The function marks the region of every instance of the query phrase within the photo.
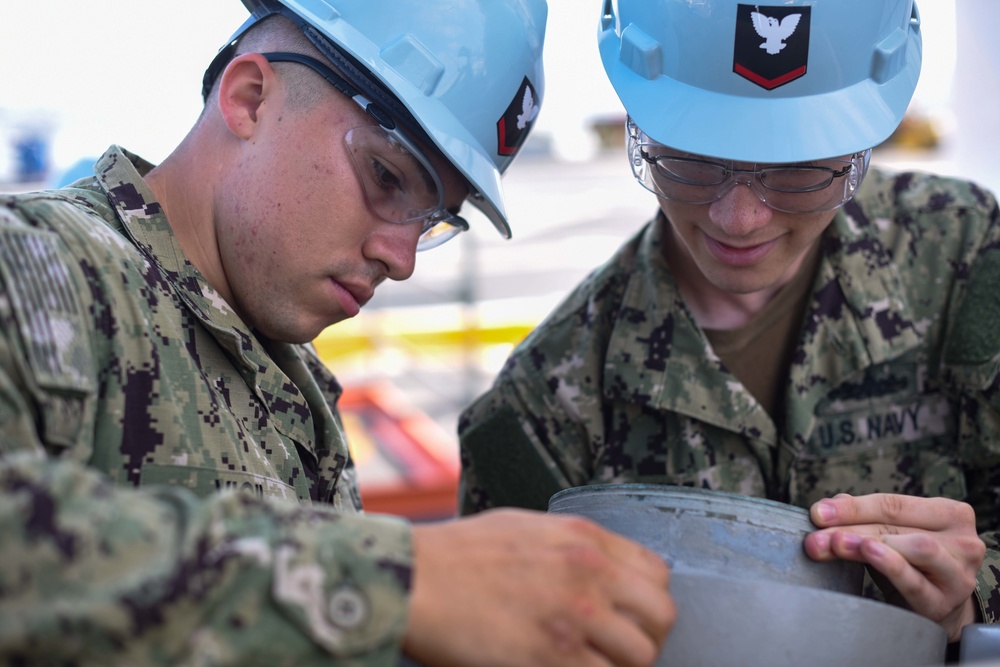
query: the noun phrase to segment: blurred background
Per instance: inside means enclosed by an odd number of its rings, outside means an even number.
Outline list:
[[[446,245],[419,256],[413,279],[384,286],[362,314],[321,334],[315,347],[346,386],[344,413],[368,509],[433,519],[453,513],[457,455],[456,421],[459,411],[487,387],[513,346],[591,270],[603,262],[656,211],[654,197],[633,182],[623,151],[623,111],[603,71],[597,49],[597,22],[603,0],[549,0],[544,101],[534,132],[504,181],[514,238],[503,242],[483,217],[470,212],[471,231]],[[200,83],[205,66],[247,16],[240,0],[2,0],[5,12],[0,24],[0,193],[49,187],[81,173],[111,144],[117,144],[158,163],[181,140],[201,110]],[[921,0],[924,70],[901,130],[873,152],[873,161],[886,167],[924,169],[971,178],[1000,191],[1000,42],[995,36],[1000,10],[997,0]]]

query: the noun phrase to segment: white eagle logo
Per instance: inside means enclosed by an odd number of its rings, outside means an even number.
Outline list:
[[[792,35],[799,23],[802,14],[790,14],[780,21],[775,18],[766,16],[758,12],[751,12],[751,17],[754,28],[758,35],[766,40],[760,47],[766,50],[767,54],[773,55],[778,54],[785,46],[784,40]]]
[[[534,120],[539,112],[540,107],[535,105],[530,88],[526,86],[522,103],[522,113],[517,115],[517,129],[523,129]]]

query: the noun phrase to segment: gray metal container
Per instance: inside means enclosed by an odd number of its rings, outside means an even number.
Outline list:
[[[550,499],[549,512],[582,515],[657,552],[672,566],[671,590],[679,616],[658,663],[662,666],[783,666],[920,667],[943,664],[947,636],[939,625],[908,611],[860,597],[865,570],[861,564],[844,561],[818,563],[808,558],[802,546],[805,535],[815,529],[805,510],[773,501],[699,489],[656,485],[624,484],[579,487],[558,492]]]

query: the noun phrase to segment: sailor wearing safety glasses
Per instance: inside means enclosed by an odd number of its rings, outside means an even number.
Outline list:
[[[762,5],[727,0],[606,0],[598,21],[599,47],[604,67],[627,112],[626,151],[633,175],[658,203],[657,216],[574,291],[513,353],[491,389],[461,417],[464,512],[500,505],[543,507],[557,490],[602,482],[683,485],[767,498],[810,509],[818,529],[804,540],[812,558],[862,561],[879,580],[886,597],[940,624],[954,643],[967,623],[1000,621],[1000,493],[1000,307],[1000,221],[995,197],[974,183],[915,173],[889,173],[870,166],[871,149],[886,140],[900,124],[917,83],[922,55],[920,17],[913,1],[800,0]]]

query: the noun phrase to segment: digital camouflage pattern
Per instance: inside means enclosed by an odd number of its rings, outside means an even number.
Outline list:
[[[1000,216],[994,196],[970,183],[917,174],[884,174],[872,169],[858,196],[839,211],[822,239],[821,258],[787,384],[782,431],[739,381],[723,366],[684,305],[659,248],[665,222],[660,215],[582,283],[512,354],[492,388],[464,412],[458,425],[462,444],[462,512],[471,513],[501,504],[546,509],[549,495],[564,488],[599,483],[660,483],[692,486],[767,498],[804,507],[833,494],[884,492],[957,498],[973,505],[988,552],[976,589],[985,621],[1000,621],[1000,295]]]
[[[395,665],[405,624],[412,556],[409,525],[400,519],[364,516],[336,403],[341,388],[309,346],[266,343],[255,336],[182,254],[161,208],[141,178],[152,166],[114,146],[95,164],[96,179],[84,179],[62,190],[0,197],[0,662],[14,664],[172,665],[187,664],[316,664]]]

